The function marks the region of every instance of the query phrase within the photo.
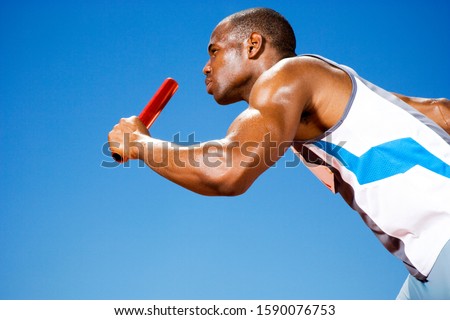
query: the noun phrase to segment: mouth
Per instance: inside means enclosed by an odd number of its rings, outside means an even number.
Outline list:
[[[208,78],[205,79],[206,91],[210,94],[212,94],[212,80]]]

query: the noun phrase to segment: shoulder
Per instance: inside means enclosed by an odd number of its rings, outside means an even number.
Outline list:
[[[286,58],[281,60],[274,65],[263,73],[258,80],[258,82],[268,81],[273,80],[279,78],[287,79],[294,78],[296,79],[300,77],[301,78],[307,75],[308,71],[311,71],[316,68],[319,62],[318,59],[306,56],[296,56],[298,57]]]
[[[315,83],[319,83],[323,73],[322,69],[326,68],[325,62],[315,58],[306,56],[298,56],[296,57],[283,59],[267,70],[259,77],[254,86],[250,95],[250,105],[255,106],[265,106],[268,104],[280,104],[293,103],[298,104],[307,101],[314,92]]]
[[[333,68],[329,63],[317,57],[304,55],[306,56],[299,56],[287,58],[281,60],[261,75],[266,77],[280,75],[305,76],[308,74],[313,77],[317,72],[329,70],[331,68]]]

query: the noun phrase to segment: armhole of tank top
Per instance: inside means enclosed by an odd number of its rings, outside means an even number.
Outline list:
[[[312,139],[311,139],[305,141],[297,140],[293,142],[302,144],[313,142],[321,140],[336,130],[340,126],[347,116],[352,106],[357,90],[357,85],[355,77],[351,69],[344,66],[338,64],[333,61],[323,57],[319,55],[311,54],[303,54],[299,56],[307,56],[315,58],[323,61],[334,67],[339,69],[345,72],[349,77],[351,81],[352,85],[352,91],[346,106],[342,115],[338,122],[329,129],[320,135]]]

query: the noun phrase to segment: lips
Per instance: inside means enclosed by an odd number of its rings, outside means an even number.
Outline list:
[[[210,94],[212,94],[212,80],[208,78],[205,79],[206,91]]]

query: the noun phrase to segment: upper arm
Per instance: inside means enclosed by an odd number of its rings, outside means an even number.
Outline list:
[[[224,141],[230,148],[232,159],[232,176],[246,189],[262,173],[280,159],[291,144],[297,131],[303,109],[307,103],[309,96],[308,91],[303,84],[299,75],[293,76],[294,72],[288,72],[286,66],[281,66],[263,74],[254,85],[249,101],[249,107],[234,120],[229,129]]]
[[[392,93],[396,96],[432,120],[450,134],[450,100],[443,98],[437,99],[410,97],[395,93]]]

